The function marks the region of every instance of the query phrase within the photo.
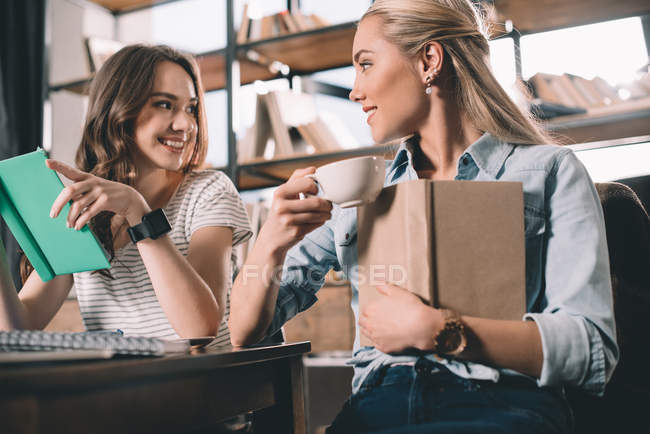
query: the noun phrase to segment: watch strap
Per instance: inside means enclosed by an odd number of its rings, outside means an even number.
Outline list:
[[[142,240],[151,236],[150,232],[150,228],[143,222],[128,228],[127,231],[131,239],[134,244]]]
[[[161,208],[157,209],[144,215],[141,223],[128,228],[127,231],[134,244],[146,238],[155,239],[167,233],[172,229],[165,214]]]

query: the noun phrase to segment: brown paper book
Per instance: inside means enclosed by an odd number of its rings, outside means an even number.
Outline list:
[[[464,315],[496,319],[521,320],[525,311],[525,252],[522,184],[514,182],[441,181],[415,180],[385,188],[375,202],[358,208],[359,309],[380,295],[374,287],[383,280],[407,288],[431,306],[454,309]],[[361,345],[372,345],[365,336],[361,336]]]

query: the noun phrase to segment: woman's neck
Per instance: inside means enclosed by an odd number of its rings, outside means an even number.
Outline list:
[[[455,103],[450,102],[450,98],[444,98],[437,95],[432,97],[432,108],[426,120],[418,132],[420,136],[419,148],[414,156],[414,166],[420,178],[443,179],[454,179],[457,173],[457,162],[466,149],[480,137],[482,133],[469,122],[463,118]]]
[[[157,170],[147,171],[138,175],[136,179],[134,187],[144,198],[152,209],[161,208],[167,205],[167,204],[174,194],[181,182],[184,176],[183,172],[174,172],[161,169],[155,169]]]

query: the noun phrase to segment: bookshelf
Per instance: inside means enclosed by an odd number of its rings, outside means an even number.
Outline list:
[[[298,155],[278,160],[257,160],[241,164],[237,163],[235,134],[232,126],[233,108],[232,95],[237,86],[283,77],[287,78],[350,65],[352,45],[357,23],[352,22],[317,28],[239,44],[235,43],[236,31],[234,27],[233,0],[226,0],[228,31],[228,45],[222,49],[201,53],[196,55],[206,92],[225,89],[228,95],[229,137],[228,167],[223,168],[234,180],[238,188],[243,190],[274,186],[288,179],[292,171],[302,165],[320,165],[346,158],[364,155],[383,155],[386,151],[385,147],[369,147],[331,152],[324,154]],[[180,0],[90,0],[90,2],[107,9],[115,16]],[[50,84],[49,91],[66,90],[80,94],[87,94],[89,85],[93,77],[89,77],[67,82]],[[262,59],[279,62],[289,67],[290,73],[285,75],[271,69],[266,62],[252,60],[251,51]],[[234,72],[233,64],[236,60],[238,73]],[[288,1],[287,6],[291,7],[294,2]]]
[[[301,168],[312,166],[316,167],[343,159],[369,155],[383,156],[390,159],[394,152],[394,146],[390,145],[384,146],[371,146],[334,152],[299,155],[293,155],[290,157],[278,159],[268,160],[261,158],[248,162],[239,165],[240,172],[239,187],[243,190],[271,187],[288,180],[294,170]]]
[[[240,70],[240,85],[248,84],[259,80],[263,81],[281,77],[279,73],[271,73],[268,66],[248,59],[246,54],[250,49],[270,59],[276,60],[288,66],[295,76],[350,65],[352,45],[356,24],[351,22],[273,38],[237,45],[236,52]],[[221,49],[195,55],[199,65],[202,79],[206,91],[220,90],[226,88],[226,49]],[[63,89],[82,94],[87,93],[87,86],[94,77],[90,76],[83,79],[50,85],[50,90],[59,90]]]
[[[537,0],[533,2],[517,0],[492,0],[500,21],[511,20],[518,31],[522,34],[534,33],[587,24],[641,15],[650,14],[650,5],[647,0],[621,0],[617,1],[605,0]]]
[[[228,122],[230,130],[228,136],[228,166],[224,168],[241,190],[274,186],[286,180],[294,169],[310,165],[319,165],[360,155],[390,155],[386,147],[370,147],[319,154],[299,155],[273,160],[254,160],[242,164],[237,162],[237,149],[233,123],[233,92],[240,85],[282,77],[287,78],[350,65],[351,52],[356,23],[344,23],[240,44],[236,43],[237,30],[234,26],[233,0],[226,0],[228,44],[225,48],[196,55],[206,91],[225,89],[228,95]],[[623,0],[613,3],[607,0],[577,0],[570,2],[562,0],[540,0],[536,2],[523,2],[515,0],[491,0],[500,21],[511,20],[516,30],[511,36],[515,39],[520,35],[571,26],[650,13],[650,4],[645,0]],[[622,105],[609,112],[598,111],[556,118],[546,123],[546,127],[576,143],[650,134],[650,106]],[[179,0],[91,0],[94,4],[109,9],[114,16]],[[290,74],[284,75],[270,70],[267,64],[251,60],[248,54],[251,50],[266,58],[289,66]],[[85,92],[92,77],[69,82],[50,85],[52,91],[65,89],[80,93]],[[300,2],[289,0],[286,5],[290,9]],[[233,66],[236,60],[238,73]]]
[[[573,143],[582,143],[606,140],[614,140],[626,137],[646,136],[650,134],[650,97],[639,99],[608,106],[587,109],[587,113],[557,117],[546,122],[546,127],[551,131],[564,137]]]
[[[524,35],[636,16],[643,16],[646,23],[650,21],[650,3],[646,0],[622,0],[615,2],[604,0],[577,0],[568,2],[563,0],[541,0],[534,2],[524,2],[516,0],[493,0],[498,21],[510,20],[515,30],[512,35],[515,45],[515,52],[520,53],[519,38]],[[546,128],[559,136],[560,141],[567,144],[619,139],[650,134],[650,96],[639,99],[635,99],[602,107],[587,108],[586,113],[556,117],[544,122]],[[521,63],[517,53],[517,73],[521,79]],[[650,56],[650,33],[646,30],[646,42]]]
[[[292,71],[297,74],[306,74],[324,70],[346,66],[351,64],[353,38],[356,30],[356,24],[352,22],[277,37],[248,43],[238,46],[238,51],[242,52],[251,49],[255,50],[267,57],[281,62],[289,66]]]

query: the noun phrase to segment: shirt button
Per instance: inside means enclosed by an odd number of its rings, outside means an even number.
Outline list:
[[[469,164],[469,158],[468,156],[464,156],[462,159],[462,164],[466,166],[467,165]]]

